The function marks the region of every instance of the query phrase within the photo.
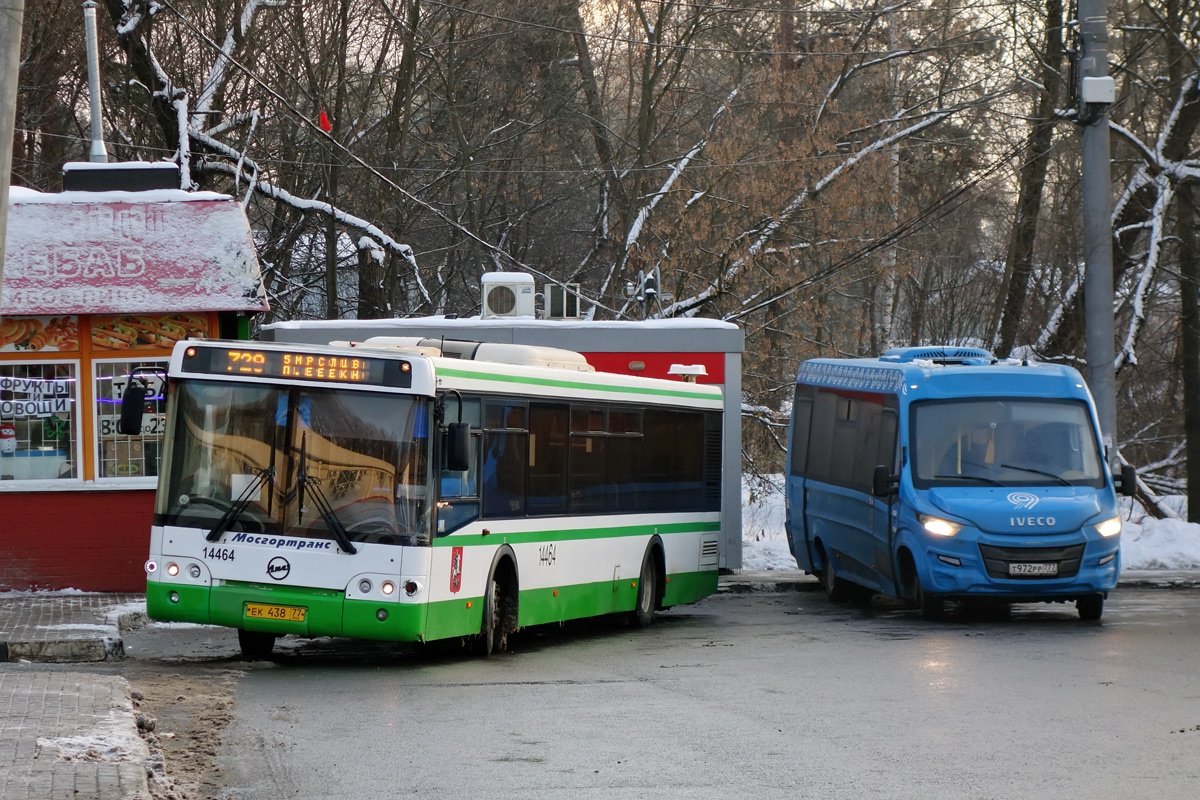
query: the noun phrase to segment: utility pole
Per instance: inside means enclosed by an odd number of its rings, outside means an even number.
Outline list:
[[[0,0],[0,291],[3,283],[3,271],[13,142],[15,129],[16,104],[22,31],[24,0]]]
[[[1102,434],[1111,460],[1116,456],[1116,411],[1114,323],[1113,240],[1108,108],[1115,99],[1114,83],[1108,72],[1107,0],[1078,0],[1078,21],[1082,47],[1078,64],[1079,123],[1082,129],[1082,201],[1085,283],[1084,287],[1087,379],[1096,404]]]

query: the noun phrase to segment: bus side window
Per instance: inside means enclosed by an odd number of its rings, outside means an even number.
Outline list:
[[[899,467],[897,442],[898,434],[898,409],[894,407],[895,400],[885,401],[880,418],[880,435],[878,445],[878,453],[875,464],[887,466],[890,474],[895,475],[899,474]]]
[[[526,504],[529,435],[526,426],[526,407],[522,401],[489,401],[485,406],[485,429],[483,435],[483,452],[480,476],[484,518],[494,518],[525,516]]]
[[[830,391],[818,391],[814,399],[810,432],[807,467],[807,476],[811,479],[827,482],[831,480],[831,464],[833,445],[833,432],[838,397]]]
[[[804,477],[806,470],[810,427],[813,405],[811,388],[797,385],[793,407],[790,446],[790,459],[789,470],[791,475],[795,477]]]

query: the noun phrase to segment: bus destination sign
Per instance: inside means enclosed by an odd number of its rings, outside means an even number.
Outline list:
[[[268,379],[301,380],[322,383],[344,383],[407,388],[411,388],[411,364],[406,361],[358,355],[306,352],[299,350],[270,350],[251,347],[237,348],[216,348],[190,345],[184,352],[183,368],[188,371],[209,374],[221,374]]]

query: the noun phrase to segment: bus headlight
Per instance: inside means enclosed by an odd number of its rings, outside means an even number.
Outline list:
[[[948,537],[953,537],[962,528],[961,524],[925,514],[919,514],[918,519],[922,524],[926,532],[939,536]]]
[[[1122,523],[1120,517],[1116,516],[1101,522],[1095,525],[1096,531],[1103,537],[1108,538],[1116,535],[1120,533],[1122,528]]]

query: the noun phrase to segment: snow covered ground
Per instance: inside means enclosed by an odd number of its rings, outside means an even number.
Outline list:
[[[1123,497],[1122,570],[1168,569],[1173,570],[1200,570],[1200,524],[1192,524],[1177,520],[1158,520],[1145,516],[1140,506]],[[743,570],[796,570],[796,564],[788,549],[784,528],[784,505],[780,475],[766,488],[743,486]],[[1171,505],[1182,518],[1186,516],[1182,498],[1171,498]]]

